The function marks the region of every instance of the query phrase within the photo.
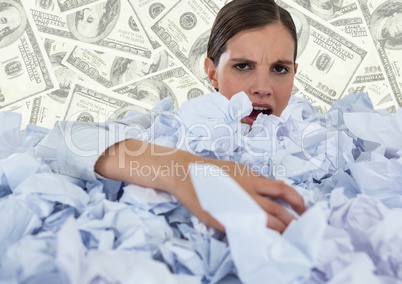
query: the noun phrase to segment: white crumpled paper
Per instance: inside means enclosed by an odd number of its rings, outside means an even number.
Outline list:
[[[293,97],[281,117],[259,115],[250,132],[238,119],[250,111],[250,102],[245,94],[239,93],[229,101],[218,94],[197,98],[177,113],[165,112],[156,117],[148,133],[150,139],[156,143],[187,150],[200,155],[240,162],[266,177],[285,180],[304,196],[308,210],[288,227],[282,235],[266,227],[267,216],[227,174],[209,165],[199,172],[193,167],[192,177],[202,205],[226,227],[226,235],[205,227],[171,195],[147,188],[104,180],[92,181],[80,180],[52,173],[47,165],[32,155],[32,149],[47,133],[46,129],[31,126],[20,132],[20,115],[0,111],[0,271],[0,283],[92,283],[97,281],[128,283],[290,283],[402,283],[401,233],[402,183],[400,109],[394,115],[374,110],[366,94],[349,95],[335,102],[326,114],[319,114],[304,100]],[[194,103],[199,112],[195,116]]]

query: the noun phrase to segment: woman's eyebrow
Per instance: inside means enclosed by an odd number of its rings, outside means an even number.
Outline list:
[[[292,60],[278,60],[274,63],[281,65],[294,65],[294,61]]]
[[[232,62],[239,63],[256,64],[257,62],[253,60],[247,58],[241,57],[237,58],[233,58],[229,60]],[[292,60],[280,59],[275,62],[272,64],[283,65],[294,65],[294,61]]]
[[[238,63],[256,63],[256,61],[246,58],[242,58],[244,57],[240,58],[231,58],[230,61]]]

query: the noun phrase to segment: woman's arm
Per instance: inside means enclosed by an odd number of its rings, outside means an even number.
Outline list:
[[[118,143],[108,148],[95,164],[95,172],[107,178],[128,182],[144,186],[166,191],[172,194],[198,218],[206,225],[221,230],[225,229],[212,216],[202,209],[192,184],[188,169],[191,163],[207,163],[216,165],[227,171],[230,176],[235,179],[252,198],[267,212],[269,221],[268,226],[273,229],[282,232],[294,218],[285,208],[268,198],[279,198],[290,204],[297,213],[301,214],[305,211],[303,198],[293,189],[281,181],[267,179],[248,170],[243,170],[245,166],[234,162],[218,160],[196,156],[188,152],[156,145],[134,139],[129,139]]]

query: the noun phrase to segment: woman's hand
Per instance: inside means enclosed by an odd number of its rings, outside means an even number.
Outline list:
[[[230,161],[222,161],[211,159],[207,159],[195,156],[197,163],[208,163],[216,165],[220,167],[224,170],[253,198],[268,215],[268,227],[282,233],[289,224],[295,217],[286,209],[281,205],[271,199],[281,199],[290,205],[298,214],[302,214],[305,210],[304,201],[300,194],[291,187],[287,185],[282,181],[268,179],[248,169],[244,165]],[[220,230],[224,230],[223,226],[207,212],[203,210],[199,202],[187,171],[181,175],[172,180],[173,184],[168,191],[177,197],[180,202],[184,205],[206,225]]]
[[[185,151],[155,145],[137,140],[131,139],[119,143],[111,147],[100,157],[95,166],[96,172],[107,178],[124,181],[144,186],[166,191],[172,194],[202,222],[208,226],[224,231],[224,227],[201,207],[189,175],[189,165],[193,163],[209,163],[220,167],[228,173],[261,207],[268,214],[268,227],[278,231],[282,232],[295,217],[281,205],[270,199],[280,199],[288,203],[298,214],[302,214],[305,210],[303,198],[292,188],[281,181],[268,179],[253,172],[245,166],[231,161],[223,161],[197,156]]]

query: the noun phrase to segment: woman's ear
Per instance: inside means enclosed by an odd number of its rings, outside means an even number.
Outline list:
[[[205,70],[210,81],[214,88],[218,90],[218,80],[217,75],[216,68],[212,59],[207,57],[204,62],[204,64]]]
[[[296,62],[294,68],[295,72],[294,73],[296,74],[298,69],[298,65]]]

